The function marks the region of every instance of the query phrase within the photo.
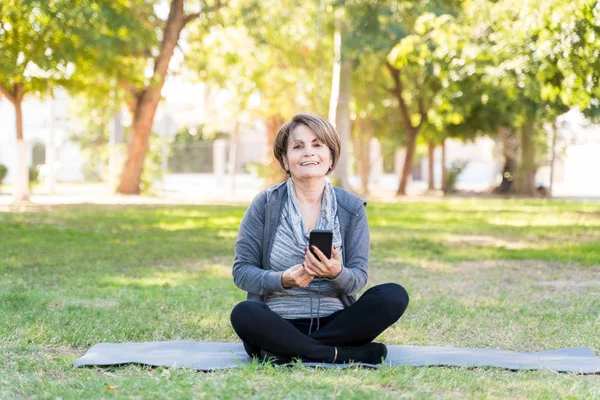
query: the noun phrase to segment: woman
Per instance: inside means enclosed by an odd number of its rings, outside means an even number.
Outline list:
[[[372,341],[402,316],[409,302],[407,292],[398,284],[390,283],[371,287],[356,301],[355,296],[367,283],[370,236],[364,201],[346,191],[331,185],[325,178],[335,167],[339,159],[341,148],[340,138],[332,125],[317,115],[302,113],[281,127],[275,139],[274,155],[290,178],[285,182],[271,187],[260,193],[252,202],[241,223],[235,248],[233,275],[235,285],[248,292],[248,300],[236,305],[231,314],[232,326],[241,339],[248,354],[265,359],[272,358],[281,363],[297,358],[307,361],[335,363],[357,362],[379,364],[387,355],[386,345]],[[333,231],[332,257],[328,259],[314,246],[318,259],[308,250],[309,234],[312,229],[328,229]]]

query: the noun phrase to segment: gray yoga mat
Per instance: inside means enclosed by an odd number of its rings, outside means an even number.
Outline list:
[[[485,367],[498,367],[513,370],[525,370],[544,369],[559,372],[571,372],[585,374],[600,373],[600,357],[596,356],[593,351],[585,347],[577,347],[538,352],[521,352],[481,348],[464,348],[429,346],[388,345],[388,355],[384,363],[389,365],[435,366]],[[166,341],[160,342],[128,343],[103,343],[94,345],[80,358],[74,361],[74,367],[118,365],[132,363],[154,366],[177,367],[187,367],[202,371],[209,371],[243,366],[251,361],[240,343],[179,341]],[[304,365],[332,368],[344,368],[349,365],[318,363],[304,363]],[[376,366],[363,364],[368,367]]]

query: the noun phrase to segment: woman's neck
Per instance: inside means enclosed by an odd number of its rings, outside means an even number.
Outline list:
[[[325,179],[323,179],[300,181],[297,180],[292,177],[292,180],[297,200],[302,205],[313,205],[320,204],[325,187]]]

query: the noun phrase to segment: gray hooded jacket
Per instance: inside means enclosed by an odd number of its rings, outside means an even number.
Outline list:
[[[287,189],[285,182],[267,188],[255,197],[245,214],[240,225],[235,246],[235,256],[233,266],[233,278],[236,286],[248,292],[247,299],[264,302],[267,294],[284,290],[281,281],[282,272],[271,271],[269,263],[272,246],[279,222],[282,208],[287,200]],[[355,295],[367,284],[370,241],[369,226],[365,210],[366,202],[358,197],[338,187],[334,187],[338,205],[337,211],[343,243],[343,252],[344,266],[339,276],[331,280],[339,290],[342,303],[347,307],[355,301]]]

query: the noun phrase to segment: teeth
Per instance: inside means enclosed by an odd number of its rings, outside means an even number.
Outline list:
[[[317,165],[317,163],[315,162],[308,162],[300,164],[303,166],[311,164]]]

